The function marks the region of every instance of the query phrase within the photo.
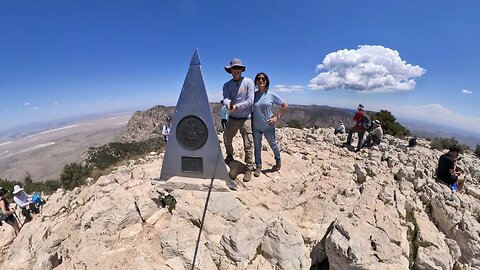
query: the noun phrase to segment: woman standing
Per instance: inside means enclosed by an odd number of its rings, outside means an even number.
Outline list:
[[[0,187],[0,206],[1,214],[5,217],[4,221],[8,224],[12,226],[15,231],[16,236],[20,232],[20,228],[17,220],[14,216],[15,211],[9,209],[9,203],[7,199],[6,200],[7,195],[7,191]]]
[[[255,86],[259,89],[255,92],[252,117],[254,144],[254,149],[256,169],[253,175],[257,177],[260,175],[262,166],[261,156],[262,140],[262,135],[264,135],[273,151],[276,163],[271,170],[277,171],[280,170],[281,166],[280,150],[275,138],[275,123],[281,118],[288,108],[288,104],[283,101],[277,94],[269,90],[269,78],[265,73],[261,72],[256,75],[255,80]],[[273,105],[275,104],[281,106],[280,112],[276,115],[273,115]]]

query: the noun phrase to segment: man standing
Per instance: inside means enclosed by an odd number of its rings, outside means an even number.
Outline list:
[[[221,121],[222,131],[225,131],[228,118],[228,109],[224,102],[224,100],[221,100],[222,107],[220,111]]]
[[[168,117],[166,119],[166,124],[163,126],[162,133],[164,137],[165,141],[165,144],[168,140],[168,138],[170,134],[171,124],[171,119],[172,118]]]
[[[242,77],[242,74],[246,69],[241,60],[237,58],[231,60],[230,65],[225,66],[225,72],[232,74],[232,79],[225,83],[223,87],[223,93],[224,103],[228,109],[229,115],[224,134],[224,139],[227,157],[225,159],[225,163],[228,164],[234,160],[233,155],[233,149],[232,142],[233,138],[239,130],[243,140],[245,155],[246,170],[243,181],[247,182],[251,180],[251,174],[254,169],[253,160],[253,138],[251,122],[251,115],[254,96],[254,82],[249,78]]]
[[[351,146],[352,137],[353,133],[358,133],[358,142],[356,151],[359,151],[362,145],[363,136],[364,136],[366,130],[364,126],[363,125],[362,120],[365,113],[363,104],[359,104],[357,108],[357,112],[355,114],[352,121],[356,121],[356,125],[349,130],[347,138],[347,143],[346,141],[345,146]]]
[[[464,184],[464,179],[460,177],[460,173],[456,169],[456,161],[459,160],[458,155],[459,157],[460,150],[459,146],[455,145],[450,147],[448,152],[440,156],[437,169],[437,179],[446,184],[449,185],[452,190],[457,191],[462,191]]]

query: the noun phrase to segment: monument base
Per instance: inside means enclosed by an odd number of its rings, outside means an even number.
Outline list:
[[[208,192],[209,187],[210,185],[211,179],[195,178],[191,178],[179,176],[175,176],[165,181],[163,180],[159,181],[155,181],[154,184],[161,188],[165,190],[184,190],[199,191],[203,191]],[[229,192],[230,190],[227,184],[224,180],[215,179],[213,183],[212,192]],[[157,180],[156,178],[152,180]]]

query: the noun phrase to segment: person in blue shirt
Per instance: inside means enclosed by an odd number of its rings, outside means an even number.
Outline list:
[[[260,175],[262,166],[261,154],[262,142],[262,135],[264,135],[273,151],[276,163],[271,170],[276,171],[280,170],[281,164],[280,150],[275,138],[275,124],[284,114],[287,110],[288,104],[281,99],[277,94],[269,90],[270,81],[268,77],[265,73],[261,72],[255,76],[255,84],[258,90],[254,93],[254,100],[252,117],[252,121],[254,141],[254,152],[256,167],[254,174],[255,178]],[[273,113],[273,104],[282,106],[279,113],[275,115]]]
[[[222,107],[220,111],[221,123],[223,132],[226,128],[227,122],[229,114],[228,113],[228,109],[224,102],[224,100],[221,100]]]

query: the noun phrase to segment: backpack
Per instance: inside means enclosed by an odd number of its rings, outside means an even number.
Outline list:
[[[370,117],[370,116],[367,115],[367,113],[364,113],[361,120],[361,126],[365,128],[365,129],[369,129],[371,127],[372,121]]]

